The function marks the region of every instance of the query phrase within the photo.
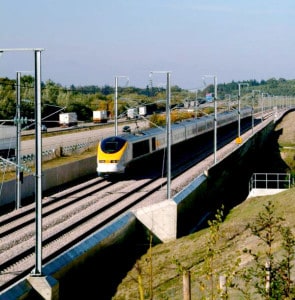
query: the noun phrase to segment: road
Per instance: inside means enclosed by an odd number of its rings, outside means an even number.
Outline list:
[[[107,124],[104,126],[94,127],[98,129],[90,129],[85,125],[81,128],[86,128],[83,131],[71,132],[64,134],[49,136],[42,134],[42,151],[57,149],[61,147],[71,146],[80,144],[89,143],[96,143],[103,138],[109,136],[114,135],[115,131],[114,125],[112,123],[111,125]],[[30,140],[25,140],[21,142],[21,155],[27,155],[35,153],[35,139]],[[137,125],[142,129],[148,127],[148,121],[142,120],[136,122],[138,123],[132,122],[128,124],[133,132],[137,129]],[[121,133],[122,131],[122,127],[126,125],[125,121],[124,123],[118,123],[118,132]],[[49,133],[53,130],[49,129],[48,132]]]

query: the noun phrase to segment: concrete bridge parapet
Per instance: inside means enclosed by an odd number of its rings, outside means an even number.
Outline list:
[[[177,205],[172,199],[168,199],[158,203],[145,207],[139,209],[135,211],[135,215],[138,220],[144,225],[163,242],[168,242],[176,239],[177,235]]]

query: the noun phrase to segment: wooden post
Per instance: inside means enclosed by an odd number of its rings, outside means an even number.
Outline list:
[[[270,289],[270,280],[271,282],[270,272],[271,270],[270,263],[268,260],[265,264],[266,272],[266,291],[267,295],[269,295]]]
[[[227,279],[225,275],[220,275],[219,278],[219,284],[221,296],[223,298],[227,293]]]
[[[185,270],[183,272],[183,300],[191,300],[191,288],[190,275],[190,271],[186,270]]]

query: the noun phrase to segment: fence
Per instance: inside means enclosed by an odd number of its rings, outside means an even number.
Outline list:
[[[92,141],[77,144],[69,146],[64,146],[60,147],[57,149],[50,149],[42,151],[42,162],[48,161],[56,158],[62,156],[68,156],[81,153],[87,150],[92,147],[96,146],[97,142],[96,140]],[[14,171],[16,167],[16,157],[0,160],[0,171],[4,172],[5,171]],[[21,162],[25,164],[27,167],[32,165],[35,161],[35,155],[33,154],[30,154],[26,155],[22,155],[21,158]]]
[[[291,186],[291,174],[289,173],[254,173],[251,178],[249,184],[249,192],[253,189],[289,189]]]

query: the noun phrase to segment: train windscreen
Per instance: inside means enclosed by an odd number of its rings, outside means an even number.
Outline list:
[[[113,138],[108,138],[103,140],[101,144],[101,148],[103,152],[108,153],[115,153],[119,151],[124,145],[126,141],[124,139],[117,137],[111,137]]]

